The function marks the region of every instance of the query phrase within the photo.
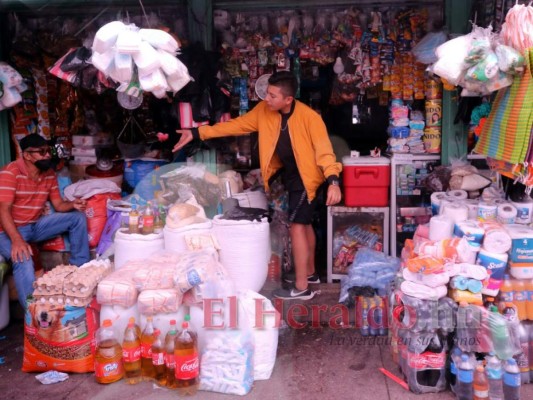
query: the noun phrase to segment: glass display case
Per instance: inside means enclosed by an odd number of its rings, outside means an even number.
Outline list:
[[[368,247],[388,254],[389,248],[388,244],[389,232],[389,207],[355,207],[329,206],[327,216],[327,233],[328,237],[327,254],[327,280],[329,284],[347,274],[348,268],[352,263],[358,249],[362,247]]]

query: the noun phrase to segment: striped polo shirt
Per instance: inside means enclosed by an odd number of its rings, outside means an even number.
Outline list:
[[[0,172],[0,202],[4,203],[8,203],[12,205],[11,213],[16,226],[21,226],[36,222],[42,214],[45,203],[48,199],[52,200],[61,199],[56,176],[53,170],[49,170],[40,174],[38,180],[34,180],[28,175],[23,158],[19,159],[8,164]],[[0,225],[0,232],[4,230]]]

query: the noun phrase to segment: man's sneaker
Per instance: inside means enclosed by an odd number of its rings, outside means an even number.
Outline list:
[[[297,299],[305,300],[309,300],[313,298],[316,292],[309,290],[311,289],[300,290],[294,287],[293,287],[289,289],[278,289],[273,292],[273,296],[276,298],[288,300]]]
[[[307,282],[310,284],[318,284],[320,283],[320,279],[317,273],[315,273],[307,277]],[[285,282],[290,283],[294,283],[295,281],[295,274],[294,272],[290,272],[285,275],[284,280]]]

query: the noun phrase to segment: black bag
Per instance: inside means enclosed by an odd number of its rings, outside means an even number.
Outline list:
[[[81,71],[89,65],[88,60],[92,54],[92,50],[82,46],[68,54],[63,61],[60,66],[61,70],[65,72],[76,71]]]

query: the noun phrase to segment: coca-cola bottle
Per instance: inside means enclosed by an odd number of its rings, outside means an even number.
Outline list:
[[[189,331],[189,324],[185,320],[182,324],[182,329],[176,338],[175,343],[175,350],[174,352],[176,365],[175,370],[176,383],[177,389],[180,395],[193,395],[197,392],[199,384],[199,359],[196,341]]]
[[[174,354],[175,348],[175,340],[177,336],[177,329],[175,320],[170,320],[170,328],[165,338],[164,348],[165,352],[166,379],[166,387],[173,389],[177,388],[175,374],[175,358]]]
[[[122,347],[123,353],[123,361],[125,373],[125,379],[128,384],[135,384],[141,382],[141,351],[140,338],[138,332],[139,327],[135,324],[135,320],[132,316],[129,320],[128,325],[125,331]]]
[[[154,330],[153,321],[152,317],[148,317],[147,321],[141,336],[141,360],[142,374],[143,380],[150,380],[155,379],[155,370],[153,365],[152,356],[152,344],[155,338],[154,334]]]
[[[154,329],[154,341],[151,346],[152,358],[152,362],[154,369],[156,382],[161,386],[166,386],[166,375],[165,356],[165,352],[162,339],[161,338],[161,333],[159,329]]]

